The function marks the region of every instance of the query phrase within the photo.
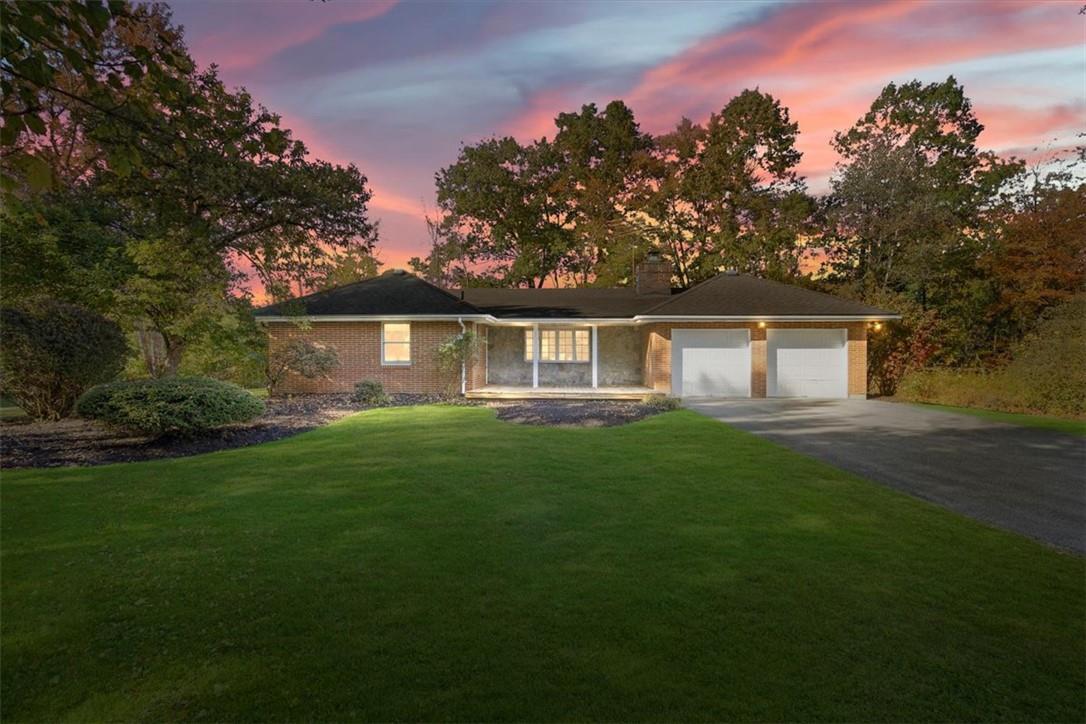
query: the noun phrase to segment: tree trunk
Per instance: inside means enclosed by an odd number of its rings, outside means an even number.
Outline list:
[[[167,337],[166,340],[166,357],[165,362],[166,370],[164,376],[172,377],[177,375],[185,347],[184,343],[179,340]]]
[[[185,347],[184,342],[174,337],[164,335],[148,322],[141,322],[138,326],[136,331],[139,348],[146,370],[151,377],[158,378],[176,376]]]
[[[140,322],[136,331],[137,339],[141,354],[146,370],[151,377],[156,378],[164,376],[166,351],[165,341],[161,333],[156,330],[147,322]]]

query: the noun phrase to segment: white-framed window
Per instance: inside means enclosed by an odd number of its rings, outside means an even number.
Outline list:
[[[557,357],[556,354],[557,346],[556,342],[557,334],[557,330],[540,330],[540,361],[548,362],[549,361],[556,361]]]
[[[579,361],[590,361],[591,357],[591,334],[590,330],[584,329],[578,329],[574,331],[574,343],[575,359]]]
[[[540,329],[539,352],[539,361],[544,362],[562,362],[585,363],[591,361],[591,333],[589,329],[559,328],[561,329]],[[524,335],[524,359],[528,362],[533,361],[533,330],[526,329]]]
[[[381,342],[382,364],[387,365],[410,365],[411,358],[410,323],[402,322],[384,322],[382,326],[382,338]]]

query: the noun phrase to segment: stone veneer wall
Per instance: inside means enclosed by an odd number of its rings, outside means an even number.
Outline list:
[[[634,326],[600,326],[598,330],[598,385],[604,386],[640,385],[642,378],[642,341],[640,331]],[[488,328],[487,362],[487,383],[493,385],[532,386],[532,363],[524,359],[524,327],[510,327],[494,326]],[[592,366],[590,362],[539,362],[539,386],[592,386]]]

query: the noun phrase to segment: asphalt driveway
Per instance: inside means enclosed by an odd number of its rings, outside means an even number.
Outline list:
[[[1020,427],[945,411],[904,404],[867,400],[687,400],[683,401],[687,407],[869,479],[989,523],[1080,554],[1086,553],[1086,439],[1047,430]]]

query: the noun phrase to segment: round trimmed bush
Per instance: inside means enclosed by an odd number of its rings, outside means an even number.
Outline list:
[[[379,381],[371,380],[366,380],[356,384],[354,392],[352,396],[353,401],[366,405],[377,406],[386,405],[389,401],[389,397],[385,392],[383,386]]]
[[[75,410],[81,417],[98,420],[126,430],[153,435],[172,433],[187,435],[251,419],[264,411],[263,402],[237,385],[203,377],[176,377],[116,382],[93,387],[79,399]]]

